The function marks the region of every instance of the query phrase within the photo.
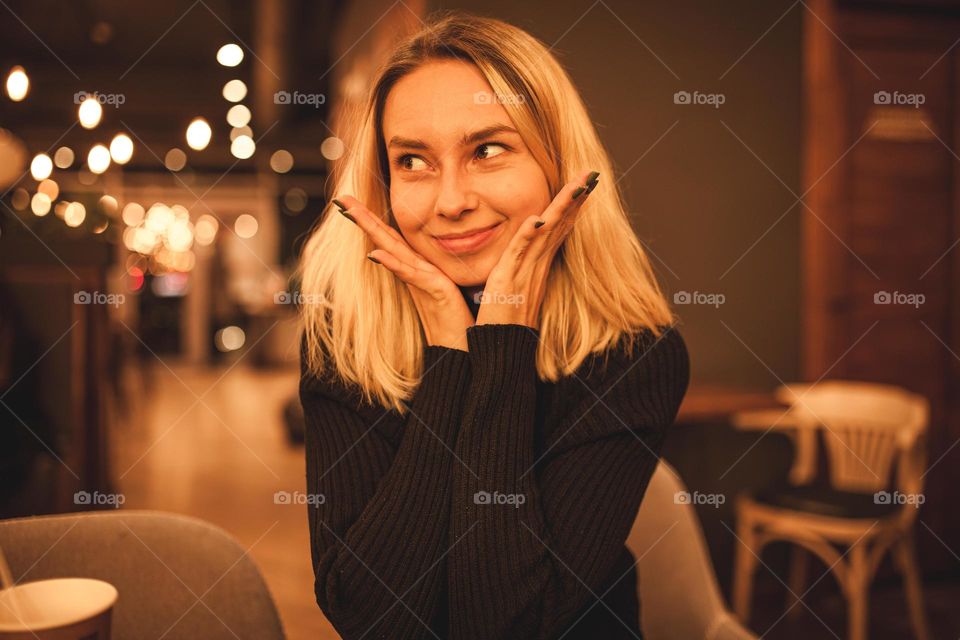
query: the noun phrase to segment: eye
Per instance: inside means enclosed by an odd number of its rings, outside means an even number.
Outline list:
[[[414,155],[406,154],[397,158],[396,163],[400,168],[410,171],[421,171],[427,166],[423,159]]]
[[[482,160],[492,158],[504,153],[507,149],[506,145],[498,143],[485,143],[478,146],[475,154],[477,158]]]

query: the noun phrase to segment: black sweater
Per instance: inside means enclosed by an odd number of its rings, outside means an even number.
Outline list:
[[[438,346],[424,348],[424,375],[405,416],[362,401],[356,388],[306,373],[301,350],[300,396],[306,418],[306,463],[309,524],[317,603],[343,638],[563,639],[639,637],[635,559],[624,545],[689,380],[689,354],[675,325],[658,338],[646,329],[631,353],[622,346],[589,356],[573,375],[551,384],[539,381],[534,363],[540,332],[522,325],[475,325],[467,330],[469,352]]]

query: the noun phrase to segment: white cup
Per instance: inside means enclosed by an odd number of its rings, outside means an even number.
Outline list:
[[[60,578],[25,583],[0,591],[0,640],[109,640],[112,612],[118,593],[115,587],[104,581],[82,578]]]

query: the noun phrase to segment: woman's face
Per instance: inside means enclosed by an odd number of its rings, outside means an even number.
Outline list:
[[[383,117],[384,140],[390,165],[390,202],[396,222],[409,245],[461,286],[482,285],[525,218],[542,213],[551,200],[547,178],[523,142],[502,105],[491,98],[493,90],[476,67],[463,61],[437,61],[427,63],[400,79],[391,90],[385,102]]]

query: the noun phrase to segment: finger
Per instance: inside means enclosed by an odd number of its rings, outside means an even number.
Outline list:
[[[442,293],[442,285],[434,273],[426,272],[410,265],[383,249],[375,249],[366,255],[372,261],[383,266],[395,274],[401,281],[418,288],[431,295],[438,296]]]
[[[598,181],[599,173],[595,171],[582,172],[575,180],[569,182],[561,188],[553,200],[540,217],[545,221],[545,227],[554,227],[564,218],[566,213],[578,209],[579,207],[596,185]]]
[[[540,216],[529,216],[522,224],[509,243],[504,253],[512,259],[515,264],[519,263],[530,250],[532,244],[540,237],[539,228],[543,221]]]
[[[388,250],[394,255],[402,259],[408,264],[423,268],[426,261],[418,254],[412,250],[400,233],[363,205],[361,201],[351,196],[343,196],[338,200],[333,200],[334,204],[345,209],[345,214],[352,220],[365,232],[378,247]]]

